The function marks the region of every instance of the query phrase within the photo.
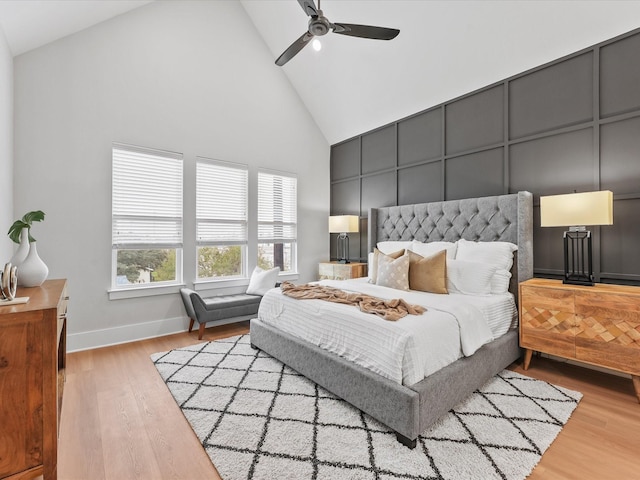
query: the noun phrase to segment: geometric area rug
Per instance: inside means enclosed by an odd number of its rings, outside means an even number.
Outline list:
[[[502,371],[422,434],[415,449],[410,450],[399,443],[390,429],[263,352],[251,349],[249,335],[241,335],[151,355],[158,371],[220,474],[224,480],[249,479],[352,479],[356,480],[375,479],[525,479],[566,423],[583,394],[506,370]]]

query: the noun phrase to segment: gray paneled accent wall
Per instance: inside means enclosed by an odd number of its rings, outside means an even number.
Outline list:
[[[563,228],[540,228],[539,196],[607,189],[614,191],[614,226],[591,227],[594,237],[594,268],[599,281],[640,283],[640,33],[638,29],[392,123],[332,146],[331,153],[331,214],[360,214],[361,233],[350,235],[351,259],[366,261],[367,247],[366,229],[368,208],[512,193],[526,189],[534,194],[534,269],[537,276],[561,276],[563,268]],[[331,242],[331,257],[335,258],[335,236]]]

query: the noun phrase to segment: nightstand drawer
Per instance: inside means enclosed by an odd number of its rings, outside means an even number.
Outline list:
[[[569,290],[529,286],[521,285],[522,297],[523,306],[529,306],[534,305],[539,308],[556,311],[561,311],[571,313],[575,313],[575,309],[574,292]]]
[[[334,262],[324,262],[319,263],[318,272],[320,279],[344,280],[363,277],[367,275],[367,263],[353,262],[345,264]]]
[[[522,347],[536,350],[541,349],[552,354],[575,357],[575,344],[574,340],[575,334],[576,318],[574,312],[574,297],[573,292],[560,289],[542,288],[522,285],[521,294],[520,342]]]
[[[636,375],[640,375],[640,304],[637,297],[623,294],[607,293],[587,294],[583,292],[576,292],[577,325],[576,330],[576,359],[615,369]]]

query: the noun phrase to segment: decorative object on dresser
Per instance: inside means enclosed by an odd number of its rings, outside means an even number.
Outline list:
[[[541,227],[569,227],[569,230],[564,232],[564,276],[563,283],[592,286],[594,283],[592,261],[592,241],[591,232],[585,228],[589,225],[613,225],[613,193],[608,190],[560,195],[546,196],[540,198]]]
[[[7,263],[2,271],[0,271],[0,303],[7,301],[13,301],[15,298],[17,287],[17,277],[16,275],[17,267],[12,265],[11,263]]]
[[[565,285],[561,281],[535,278],[520,284],[520,346],[526,349],[524,364],[524,370],[528,369],[533,351],[537,351],[623,372],[631,375],[636,394],[640,403],[640,287],[604,284],[596,284],[591,287]]]
[[[8,234],[11,240],[16,243],[19,243],[19,247],[12,258],[11,263],[18,267],[17,275],[18,279],[18,285],[26,287],[33,287],[42,285],[48,274],[48,268],[37,253],[36,242],[30,231],[33,222],[38,222],[43,221],[45,216],[44,212],[39,210],[26,213],[20,220],[16,220],[9,229]]]
[[[253,478],[282,478],[335,480],[363,478],[452,480],[478,478],[525,479],[562,429],[583,395],[507,370],[500,371],[418,437],[419,448],[409,450],[395,440],[395,432],[374,419],[265,353],[252,350],[248,334],[153,354],[151,358],[170,392],[220,474],[226,480],[247,480]]]
[[[364,277],[367,275],[367,263],[351,262],[347,264],[336,262],[323,262],[319,264],[318,271],[320,280],[340,280]]]
[[[342,215],[338,216],[329,216],[329,233],[338,233],[337,244],[337,257],[339,263],[350,263],[349,258],[349,246],[348,233],[359,233],[359,217],[355,215]]]
[[[30,297],[29,303],[20,305],[0,306],[0,417],[2,424],[0,432],[0,478],[7,477],[25,479],[43,476],[44,480],[55,480],[57,476],[57,448],[59,424],[65,375],[66,349],[66,316],[67,306],[66,279],[45,281],[41,287],[19,288],[16,294]]]
[[[11,258],[10,261],[11,264],[17,267],[25,260],[29,251],[29,227],[22,227],[19,232],[19,236],[18,247]],[[11,238],[11,229],[9,232]]]

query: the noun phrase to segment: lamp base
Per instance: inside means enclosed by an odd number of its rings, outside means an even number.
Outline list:
[[[596,283],[586,277],[582,278],[575,278],[571,277],[569,278],[564,278],[563,280],[563,284],[581,285],[584,286],[592,286]]]
[[[564,276],[563,283],[567,284],[587,286],[592,286],[595,284],[593,280],[592,255],[592,241],[591,232],[584,227],[571,227],[569,231],[564,232]]]
[[[340,233],[337,239],[337,251],[338,263],[344,264],[349,263],[349,241],[347,233]]]

